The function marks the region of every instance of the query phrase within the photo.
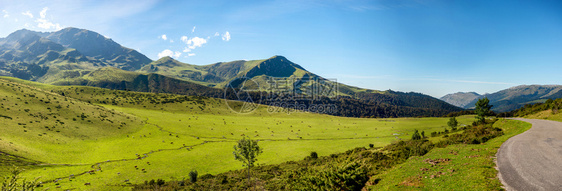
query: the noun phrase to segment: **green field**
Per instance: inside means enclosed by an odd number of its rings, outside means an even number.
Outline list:
[[[502,190],[500,181],[497,178],[497,171],[495,168],[495,156],[502,143],[513,136],[522,133],[531,128],[531,124],[522,121],[508,120],[501,119],[494,124],[494,127],[500,128],[504,132],[503,136],[497,137],[483,144],[459,144],[451,145],[445,148],[435,148],[427,154],[423,156],[417,156],[409,158],[405,163],[400,164],[385,172],[370,179],[372,180],[380,180],[372,186],[367,186],[368,190]],[[434,166],[428,161],[439,161]]]
[[[540,119],[544,119],[549,120],[558,121],[562,122],[562,113],[559,112],[555,113],[551,110],[546,110],[544,111],[538,112],[534,114],[532,114],[525,116],[525,118]]]
[[[235,141],[245,136],[260,140],[260,145],[265,151],[258,157],[258,164],[273,164],[302,159],[314,150],[321,156],[342,152],[357,147],[365,147],[371,144],[383,146],[400,139],[409,139],[415,128],[428,134],[435,131],[443,131],[448,118],[403,118],[393,119],[349,118],[307,113],[269,113],[264,105],[251,114],[237,114],[228,109],[223,100],[199,97],[119,91],[88,87],[53,86],[8,78],[0,78],[0,125],[0,151],[25,158],[25,161],[36,161],[30,166],[29,162],[21,163],[21,168],[27,169],[22,175],[29,179],[40,177],[46,188],[89,190],[110,190],[129,189],[129,183],[138,184],[150,179],[181,180],[187,177],[189,171],[196,170],[201,174],[214,174],[243,168],[240,162],[235,161],[232,153]],[[461,124],[470,124],[473,120],[472,116],[458,118]],[[3,161],[0,175],[6,176],[8,163]]]

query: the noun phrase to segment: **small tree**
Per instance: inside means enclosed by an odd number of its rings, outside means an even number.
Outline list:
[[[420,140],[421,138],[420,134],[419,134],[418,130],[415,130],[414,134],[412,136],[412,140]]]
[[[425,133],[423,130],[421,133],[421,138],[426,138]]]
[[[250,171],[251,167],[253,167],[255,162],[257,161],[257,156],[263,152],[261,148],[258,145],[258,141],[254,140],[243,138],[236,143],[238,144],[234,146],[234,150],[233,154],[234,154],[236,160],[243,162],[243,166],[246,166],[248,169],[248,184],[250,180]]]
[[[195,183],[197,180],[198,172],[195,170],[189,172],[190,181],[193,183]]]
[[[485,123],[485,119],[486,117],[491,115],[491,111],[490,109],[494,106],[490,105],[489,104],[489,99],[486,97],[482,99],[479,99],[475,105],[476,106],[475,111],[476,115],[477,113],[476,119],[481,123]]]
[[[318,157],[318,156],[317,152],[314,151],[310,153],[310,158],[313,159],[317,159]]]
[[[451,117],[448,122],[449,123],[447,123],[449,127],[451,127],[452,130],[455,130],[458,125],[458,122],[455,117]]]

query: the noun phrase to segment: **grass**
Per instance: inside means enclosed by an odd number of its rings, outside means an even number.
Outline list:
[[[305,158],[312,150],[323,156],[370,145],[383,146],[399,139],[409,139],[415,128],[428,134],[434,131],[443,131],[448,118],[416,118],[382,119],[349,118],[307,113],[269,113],[264,105],[252,114],[241,115],[233,112],[227,108],[222,100],[216,99],[165,94],[143,93],[74,86],[53,86],[9,78],[0,78],[0,95],[2,115],[7,117],[0,117],[0,123],[4,124],[0,138],[0,150],[11,155],[20,156],[32,161],[39,161],[40,165],[22,165],[26,171],[21,175],[29,179],[40,177],[46,188],[76,189],[83,190],[127,190],[129,183],[138,184],[148,179],[157,178],[168,180],[179,180],[187,178],[189,171],[196,170],[201,174],[213,174],[244,168],[235,160],[232,154],[234,143],[243,136],[259,139],[265,153],[258,158],[258,164],[275,164]],[[459,117],[461,123],[468,124],[473,120],[473,116]],[[4,176],[8,171],[0,171],[0,176]],[[2,167],[10,166],[3,161]],[[82,112],[86,117],[82,121]]]
[[[525,116],[525,118],[538,119],[543,119],[557,121],[562,122],[562,113],[558,112],[559,113],[553,113],[553,111],[549,109],[549,110],[542,111],[534,114],[532,114]]]
[[[369,190],[502,190],[501,184],[497,178],[497,171],[495,168],[495,155],[501,144],[511,137],[521,133],[531,128],[531,124],[519,121],[499,119],[493,126],[502,129],[504,135],[490,140],[483,144],[459,144],[453,145],[443,148],[435,148],[425,155],[421,156],[412,157],[405,162],[383,173],[371,178]],[[438,161],[436,165],[429,164],[433,161]]]

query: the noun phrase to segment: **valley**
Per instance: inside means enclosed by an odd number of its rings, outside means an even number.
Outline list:
[[[125,189],[129,182],[138,184],[155,177],[171,180],[180,180],[187,177],[188,172],[195,169],[202,174],[213,174],[242,168],[241,164],[234,160],[231,149],[235,141],[246,135],[259,141],[265,152],[259,159],[258,164],[274,164],[303,158],[313,151],[322,156],[345,151],[350,148],[365,147],[371,144],[380,147],[400,139],[408,139],[415,128],[428,134],[435,131],[442,131],[446,125],[447,118],[397,118],[383,119],[349,118],[309,113],[268,113],[266,105],[251,114],[240,115],[229,110],[221,99],[166,94],[144,93],[77,86],[53,86],[11,78],[1,78],[2,88],[1,94],[4,117],[0,119],[4,125],[0,145],[3,152],[33,160],[36,165],[25,165],[20,168],[29,169],[22,174],[29,179],[39,176],[48,188],[105,189]],[[460,122],[464,124],[472,123],[473,117],[461,117]]]
[[[437,98],[422,93],[369,89],[352,86],[307,70],[308,65],[329,64],[353,65],[347,59],[332,63],[296,63],[281,55],[266,56],[251,60],[222,61],[200,65],[180,61],[197,54],[190,52],[218,36],[224,42],[230,41],[230,32],[204,38],[183,36],[175,40],[187,45],[183,52],[163,51],[154,60],[136,50],[123,46],[106,36],[90,30],[68,27],[49,32],[20,29],[0,39],[0,181],[6,182],[14,169],[21,169],[20,180],[38,180],[43,190],[173,190],[177,189],[240,190],[253,188],[276,190],[377,190],[430,189],[455,190],[497,190],[502,186],[497,177],[493,158],[504,141],[531,128],[531,124],[498,117],[527,117],[561,121],[562,85],[519,85],[493,93],[460,92]],[[251,174],[234,156],[234,149],[240,139],[255,139],[263,149]],[[394,64],[375,59],[382,72],[369,70],[368,76],[352,76],[347,79],[397,79],[420,85],[426,78],[401,79],[403,74],[385,75],[393,69],[381,66]],[[449,82],[503,85],[512,83],[432,79],[428,80],[441,85]],[[331,112],[306,112],[317,105],[329,107]],[[173,44],[165,34],[157,38]],[[193,180],[193,172],[199,173],[200,182]],[[257,106],[246,113],[248,105]]]

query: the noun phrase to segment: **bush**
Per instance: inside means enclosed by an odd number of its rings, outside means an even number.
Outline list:
[[[161,179],[159,179],[156,181],[156,185],[161,186],[165,184],[165,181]]]
[[[192,170],[194,171],[189,172],[189,176],[191,183],[195,183],[197,180],[198,172],[196,170]]]
[[[435,137],[439,134],[436,132],[432,132],[431,135],[431,137]]]
[[[414,140],[420,140],[422,138],[419,133],[418,130],[415,130],[413,134],[411,139]]]
[[[314,151],[310,153],[310,158],[313,159],[317,159],[318,157],[318,156],[317,152],[314,152]]]
[[[38,183],[38,178],[33,181],[27,181],[24,179],[20,182],[21,178],[19,175],[22,171],[16,167],[11,171],[11,175],[3,180],[1,189],[3,191],[7,191],[26,190],[33,191],[37,187],[41,187],[40,183]]]
[[[368,177],[366,168],[362,165],[356,162],[346,163],[344,162],[343,164],[336,166],[329,167],[326,169],[307,169],[298,177],[294,177],[292,180],[296,182],[291,182],[289,190],[361,190],[367,181],[369,177]]]

